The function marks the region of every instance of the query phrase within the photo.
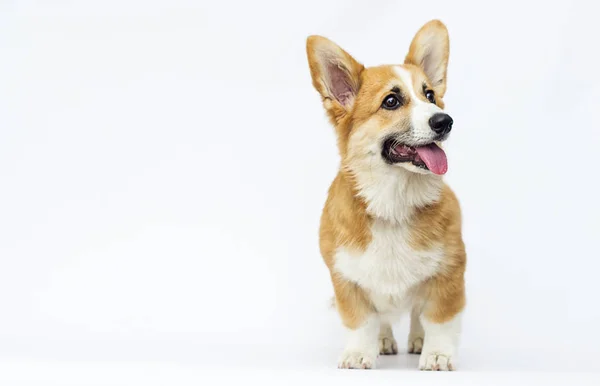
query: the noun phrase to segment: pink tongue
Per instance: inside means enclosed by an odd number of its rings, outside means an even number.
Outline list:
[[[446,155],[445,152],[434,143],[428,145],[420,147],[415,147],[416,152],[426,165],[429,170],[437,175],[441,175],[446,173],[448,168]]]

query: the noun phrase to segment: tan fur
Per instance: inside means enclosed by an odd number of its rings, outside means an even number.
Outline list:
[[[345,173],[340,172],[331,185],[326,203],[321,216],[320,237],[320,248],[322,256],[330,271],[335,295],[335,305],[345,326],[352,328],[358,327],[369,313],[374,311],[366,293],[357,285],[344,279],[334,271],[334,255],[337,248],[342,245],[364,250],[371,240],[370,226],[371,218],[367,215],[364,202],[356,198],[350,181]]]
[[[335,304],[343,323],[347,327],[353,329],[359,327],[370,313],[375,312],[374,307],[369,299],[368,294],[359,286],[355,283],[346,280],[336,273],[332,272],[331,276],[335,294]]]
[[[419,210],[411,224],[411,236],[414,250],[423,250],[436,243],[440,243],[444,246],[445,258],[444,264],[438,275],[424,284],[426,305],[425,310],[425,316],[432,321],[439,323],[445,322],[464,308],[465,300],[464,276],[466,265],[466,257],[465,248],[461,234],[461,215],[458,201],[455,195],[446,184],[439,202],[433,205]]]
[[[328,198],[322,213],[320,232],[320,249],[325,262],[330,269],[333,269],[333,261],[335,249],[342,245],[347,246],[361,250],[364,250],[371,240],[370,225],[371,217],[367,215],[364,202],[357,198],[346,173],[340,172],[333,182],[330,188]]]
[[[313,85],[322,97],[323,104],[330,118],[331,123],[337,128],[338,126],[342,129],[347,127],[344,121],[348,116],[348,111],[339,103],[332,96],[326,84],[326,76],[323,70],[324,61],[331,59],[334,54],[338,55],[339,59],[336,58],[336,64],[345,68],[349,75],[349,78],[352,82],[352,87],[357,91],[360,87],[360,75],[364,69],[364,66],[358,62],[342,49],[324,37],[318,36],[310,36],[307,40],[307,54],[311,59],[309,64]],[[339,136],[344,137],[348,133],[339,132]]]
[[[405,58],[405,64],[410,64],[419,67],[423,60],[428,54],[426,50],[427,46],[427,40],[431,38],[431,33],[437,30],[445,30],[446,28],[442,22],[438,20],[433,20],[422,27],[417,33],[410,46],[409,51]],[[446,81],[447,73],[447,66],[449,58],[449,40],[446,34],[439,34],[436,36],[446,36],[442,43],[446,46],[444,52],[445,54],[443,58],[443,82],[438,84],[432,84],[437,95],[441,97],[445,95],[447,85]]]
[[[360,195],[355,176],[358,171],[368,168],[368,164],[361,165],[365,147],[377,136],[381,136],[382,128],[393,126],[397,132],[403,130],[409,125],[403,110],[389,111],[380,109],[381,101],[399,79],[392,66],[365,67],[336,45],[323,37],[312,36],[307,39],[307,53],[314,86],[321,95],[323,104],[336,131],[341,162],[341,167],[330,188],[321,218],[320,235],[320,249],[323,259],[330,271],[336,299],[336,306],[344,324],[350,328],[357,328],[369,314],[375,311],[368,292],[337,274],[334,269],[336,251],[342,247],[363,252],[371,241],[371,225],[376,218],[367,211],[367,203]],[[461,218],[458,200],[450,188],[444,184],[438,201],[428,206],[415,208],[407,226],[410,230],[411,247],[415,250],[426,250],[435,245],[443,245],[444,261],[436,275],[423,283],[416,292],[421,294],[417,303],[423,307],[424,316],[433,322],[440,323],[448,320],[462,310],[465,304],[464,276],[466,261],[466,256],[461,234]],[[436,104],[441,108],[445,107],[442,98],[446,90],[445,69],[442,82],[433,85],[421,67],[424,52],[421,43],[429,37],[430,30],[424,28],[445,28],[441,22],[434,21],[422,28],[412,42],[403,67],[411,72],[414,90],[421,90],[423,81],[435,90]],[[350,106],[342,106],[331,94],[324,65],[329,60],[333,60],[348,76],[348,82],[356,93]],[[362,131],[350,143],[350,139],[358,128]],[[443,59],[447,65],[448,54]],[[425,96],[419,94],[419,98],[426,100]],[[409,109],[409,104],[400,109]]]

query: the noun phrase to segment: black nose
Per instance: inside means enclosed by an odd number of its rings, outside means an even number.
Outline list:
[[[432,130],[437,133],[441,135],[446,134],[451,131],[453,120],[448,114],[442,113],[435,113],[429,120],[429,124]]]

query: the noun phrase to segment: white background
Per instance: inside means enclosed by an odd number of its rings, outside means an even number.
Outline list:
[[[223,1],[7,1],[0,4],[0,379],[3,384],[156,384],[203,383],[208,377],[296,381],[310,375],[335,380],[387,379],[399,382],[504,379],[507,373],[524,380],[598,379],[600,368],[599,252],[597,244],[600,225],[598,170],[600,83],[598,76],[598,22],[592,1],[551,2],[347,1]],[[436,17],[447,24],[451,40],[447,109],[456,121],[448,148],[449,182],[461,201],[468,256],[468,302],[457,375],[416,372],[417,357],[383,358],[375,372],[345,372],[334,369],[345,338],[336,314],[327,307],[333,289],[318,250],[318,221],[326,192],[339,164],[334,135],[310,80],[304,42],[310,33],[328,36],[366,65],[401,62],[418,27]],[[405,347],[406,322],[395,329],[400,345]]]

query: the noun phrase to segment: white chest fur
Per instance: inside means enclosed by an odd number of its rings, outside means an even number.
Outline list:
[[[435,274],[439,267],[443,257],[443,252],[441,246],[434,246],[430,249],[425,251],[415,251],[410,245],[408,238],[408,231],[405,224],[393,224],[376,220],[372,226],[372,241],[364,252],[358,252],[344,248],[338,250],[335,257],[335,270],[347,279],[356,283],[369,293],[377,308],[404,307],[406,302],[410,302],[411,290],[428,278]],[[394,311],[390,309],[381,311]]]

